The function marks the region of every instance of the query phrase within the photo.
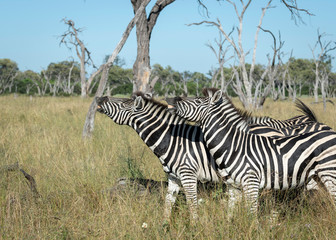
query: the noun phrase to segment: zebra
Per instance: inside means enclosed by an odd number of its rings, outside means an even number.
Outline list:
[[[134,129],[145,143],[159,159],[163,167],[163,169],[168,175],[168,190],[165,198],[164,221],[169,221],[172,208],[176,200],[176,196],[180,190],[180,184],[183,187],[190,210],[192,220],[197,219],[197,181],[206,182],[220,182],[217,170],[218,167],[204,143],[203,134],[200,127],[187,124],[185,120],[178,116],[171,114],[166,105],[153,99],[151,94],[136,92],[131,99],[106,97],[96,98],[98,107],[97,111],[105,114],[111,118],[115,123],[122,125],[127,125]]]
[[[238,110],[239,114],[246,114],[246,121],[248,124],[248,130],[250,133],[257,134],[261,136],[272,137],[278,137],[291,136],[304,133],[317,131],[324,130],[332,130],[330,127],[322,123],[319,123],[315,114],[311,109],[300,100],[296,98],[295,105],[298,110],[304,114],[302,115],[296,116],[286,120],[280,120],[265,116],[260,117],[256,116],[252,116],[244,110]],[[318,183],[312,178],[306,186],[305,185],[305,190],[309,191],[312,190],[319,190]],[[212,87],[211,91],[213,92],[219,90]],[[233,206],[235,202],[231,202],[231,206]],[[238,193],[239,196],[242,193]]]
[[[265,189],[284,190],[297,188],[309,184],[311,179],[320,182],[327,190],[335,202],[336,198],[336,132],[329,130],[324,130],[283,137],[266,137],[248,132],[247,114],[240,111],[235,108],[229,98],[219,90],[215,92],[211,89],[204,89],[205,97],[185,98],[178,97],[166,100],[175,107],[176,114],[190,121],[199,123],[204,135],[204,139],[209,150],[219,168],[219,174],[229,182],[240,186],[250,206],[250,213],[257,213],[259,189]]]
[[[139,99],[134,102],[135,98],[131,99],[110,98],[106,97],[97,99],[98,107],[98,111],[104,113],[113,119],[116,123],[130,125],[126,119],[130,119],[130,113],[138,111],[137,116],[139,117],[147,112],[147,117],[153,117],[153,114],[158,111],[163,112],[168,107],[160,103],[153,100],[150,94],[139,93],[134,95]],[[197,145],[194,151],[200,151],[197,149],[202,149],[201,153],[197,154],[198,162],[195,161],[195,156],[192,157],[193,161],[192,165],[199,166],[203,166],[203,169],[211,169],[208,173],[204,174],[206,177],[200,180],[219,182],[218,178],[214,171],[217,171],[217,166],[215,166],[214,162],[206,148],[204,147],[203,136],[198,133],[200,131],[199,127],[191,127],[188,125],[185,133],[189,131],[195,133],[196,141],[193,140]],[[176,196],[179,190],[177,183],[176,175],[169,174],[168,179],[169,184],[168,188],[168,192],[166,197],[165,218],[169,218],[172,206],[175,202]],[[229,202],[229,206],[234,205],[234,199],[239,197],[240,193],[235,190],[235,188],[228,186]],[[151,121],[162,121],[169,113],[164,114],[156,114],[154,120],[152,118]],[[144,136],[141,137],[145,142],[154,152],[160,159],[161,155],[156,153],[153,147],[150,143],[150,139],[145,140]],[[192,206],[196,206],[195,202],[197,202],[197,194],[191,199],[194,199]],[[142,108],[133,106],[135,103],[144,105]],[[105,102],[112,106],[110,109],[102,104]],[[169,143],[164,142],[160,144],[162,148],[169,148],[166,146],[162,146]],[[187,142],[186,146],[191,145],[187,137],[183,140]],[[164,121],[171,125],[176,123],[168,123],[171,116]],[[187,154],[185,153],[176,153],[176,156],[181,156]],[[187,147],[183,149],[179,149],[181,152],[186,151]],[[173,145],[177,140],[169,142]],[[160,162],[164,163],[168,159],[164,159]],[[136,125],[131,125],[135,129]],[[180,157],[176,160],[182,159]],[[161,132],[157,133],[161,135]],[[121,105],[117,107],[118,104]]]

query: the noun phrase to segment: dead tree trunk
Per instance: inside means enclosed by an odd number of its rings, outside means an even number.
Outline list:
[[[108,76],[108,72],[110,67],[121,50],[125,43],[131,31],[141,15],[140,13],[142,12],[150,1],[151,0],[145,0],[141,5],[137,11],[133,19],[131,20],[122,36],[120,41],[116,47],[106,63],[100,66],[98,70],[90,76],[90,79],[93,79],[102,72],[101,78],[99,84],[97,91],[95,95],[97,97],[102,97],[106,84]],[[83,138],[87,138],[91,137],[94,128],[95,112],[96,114],[97,104],[95,99],[93,99],[88,111],[84,125],[82,134]]]
[[[327,90],[328,84],[329,74],[326,68],[325,67],[322,71],[321,76],[321,91],[323,103],[324,109],[325,112],[326,110],[326,104]]]
[[[151,71],[150,63],[149,50],[150,40],[153,28],[161,11],[175,0],[157,0],[150,13],[147,18],[146,9],[144,9],[141,11],[139,19],[136,25],[137,45],[137,57],[135,62],[133,66],[133,72],[134,80],[133,91],[142,91],[144,92],[149,91],[149,83]],[[134,12],[138,12],[140,7],[145,0],[131,0]]]
[[[226,81],[224,74],[224,64],[232,58],[233,56],[228,57],[230,58],[226,58],[226,55],[229,49],[228,45],[224,50],[224,45],[227,40],[228,39],[223,39],[223,35],[219,30],[219,40],[215,39],[215,42],[218,49],[218,51],[216,51],[215,47],[213,47],[210,43],[206,45],[212,50],[212,52],[215,54],[219,67],[218,71],[214,74],[212,81],[212,87],[214,87],[214,80],[217,80],[218,75],[220,74],[220,89],[225,93],[227,93],[227,89],[230,82]],[[233,31],[233,30],[227,35],[230,36]]]

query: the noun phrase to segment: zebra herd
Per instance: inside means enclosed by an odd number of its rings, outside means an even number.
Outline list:
[[[250,205],[251,212],[256,212],[258,203],[258,195],[259,189],[277,189],[282,190],[305,186],[307,190],[318,188],[320,182],[336,200],[336,133],[329,127],[316,121],[315,114],[298,99],[297,108],[302,111],[302,115],[283,121],[265,117],[256,117],[236,108],[231,102],[220,90],[210,89],[204,89],[205,97],[185,98],[176,97],[167,101],[171,107],[152,98],[152,94],[137,92],[130,98],[121,98],[103,97],[95,99],[98,106],[97,111],[107,115],[116,123],[122,125],[127,125],[134,129],[145,143],[160,160],[164,170],[168,175],[168,189],[165,200],[164,217],[166,221],[170,218],[171,212],[181,185],[183,187],[193,220],[197,218],[197,181],[211,181],[215,182],[224,181],[228,184],[229,192],[239,187]],[[188,123],[196,121],[197,125],[192,125]]]

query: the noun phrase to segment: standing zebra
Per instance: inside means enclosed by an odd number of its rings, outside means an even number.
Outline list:
[[[180,189],[180,182],[184,190],[187,201],[190,207],[191,215],[193,219],[197,218],[197,180],[218,182],[219,178],[216,171],[218,167],[204,144],[203,135],[200,127],[186,124],[184,119],[167,111],[167,106],[159,102],[152,99],[151,95],[140,93],[135,94],[134,99],[105,97],[97,98],[98,111],[105,114],[118,124],[131,126],[146,144],[160,160],[164,170],[168,175],[168,189],[165,201],[165,220],[169,219],[172,207],[175,202],[178,193]]]
[[[219,90],[215,92],[207,88],[204,93],[206,97],[186,98],[178,97],[167,101],[176,107],[176,113],[187,120],[199,123],[204,134],[204,139],[209,150],[219,168],[219,172],[229,182],[240,185],[247,200],[251,205],[250,212],[256,212],[257,208],[259,189],[277,189],[281,190],[292,189],[307,184],[313,178],[324,185],[336,202],[336,132],[327,130],[306,133],[293,136],[275,138],[262,136],[248,132],[247,116],[236,109],[228,98]]]

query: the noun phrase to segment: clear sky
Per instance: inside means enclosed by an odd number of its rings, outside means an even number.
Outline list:
[[[120,39],[127,25],[134,15],[130,0],[0,0],[0,58],[9,58],[17,62],[21,71],[30,69],[38,72],[46,68],[52,62],[58,62],[68,60],[72,57],[76,59],[75,53],[70,51],[64,46],[59,46],[59,36],[68,28],[61,20],[65,17],[74,21],[77,27],[85,28],[80,36],[91,53],[95,64],[99,66],[102,62],[105,55],[113,51]],[[214,39],[218,37],[218,31],[215,27],[203,26],[187,26],[187,24],[204,20],[213,20],[220,19],[226,31],[230,31],[234,25],[237,26],[237,19],[231,5],[222,1],[210,0],[204,1],[208,7],[210,18],[206,17],[196,0],[177,0],[163,10],[153,31],[150,50],[151,64],[158,63],[165,67],[169,64],[175,70],[182,71],[186,70],[206,73],[213,67],[217,67],[216,59],[214,55],[206,45],[206,43],[213,43]],[[291,18],[289,11],[277,0],[273,0],[273,4],[276,8],[269,9],[264,19],[263,28],[271,30],[276,34],[280,31],[285,44],[283,50],[289,56],[292,49],[294,57],[301,58],[311,58],[312,54],[309,45],[313,46],[317,38],[317,29],[330,35],[325,40],[336,40],[336,0],[298,0],[299,6],[307,9],[315,15],[310,17],[302,14],[305,24],[296,24]],[[254,36],[259,20],[262,6],[266,4],[266,0],[254,0],[247,11],[244,21],[243,37],[243,44],[246,51],[253,48]],[[131,34],[119,56],[125,59],[127,66],[131,68],[136,57],[136,43],[135,28]],[[257,62],[265,64],[267,60],[266,54],[271,52],[272,39],[268,34],[261,32],[257,51]],[[147,7],[148,13],[153,3]]]

